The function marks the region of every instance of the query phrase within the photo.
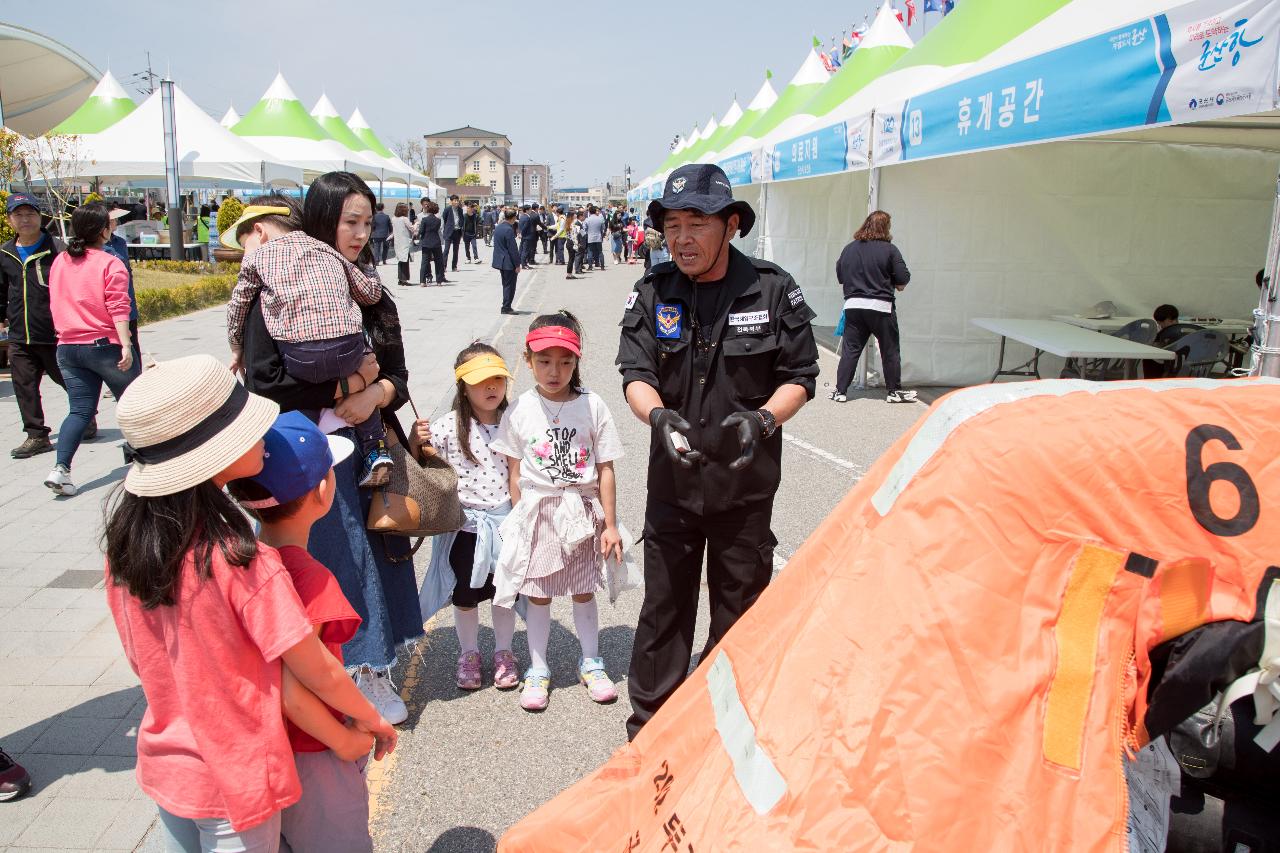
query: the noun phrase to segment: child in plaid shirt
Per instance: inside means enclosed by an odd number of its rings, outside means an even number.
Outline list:
[[[376,272],[366,273],[328,244],[288,227],[298,219],[288,207],[247,209],[233,233],[229,230],[222,242],[232,248],[246,248],[246,254],[228,305],[227,325],[233,372],[241,369],[244,326],[252,301],[260,299],[264,321],[280,352],[284,366],[289,375],[305,383],[342,382],[345,397],[347,377],[358,372],[365,355],[370,351],[364,336],[360,305],[375,305],[382,297],[382,286]],[[374,487],[386,484],[394,464],[386,448],[385,425],[378,410],[355,426],[365,464],[360,486]]]

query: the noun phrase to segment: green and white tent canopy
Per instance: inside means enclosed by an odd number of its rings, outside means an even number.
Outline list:
[[[87,99],[69,116],[49,131],[54,134],[80,135],[97,133],[109,127],[135,110],[137,105],[108,69],[103,75]]]
[[[708,153],[716,151],[730,135],[736,125],[746,115],[735,97],[730,107],[725,113],[718,123],[712,121],[713,127],[710,133],[704,132],[702,140],[684,153],[681,163],[704,162]]]
[[[342,119],[327,95],[322,94],[310,114],[330,136],[345,148],[353,160],[366,163],[379,172],[371,177],[380,178],[382,171],[398,172],[394,163],[388,158],[384,158],[377,154],[367,142],[356,134]]]
[[[345,124],[359,140],[372,152],[388,164],[385,179],[398,181],[429,188],[433,197],[442,192],[442,188],[432,182],[425,176],[419,173],[390,150],[378,137],[357,107]]]
[[[811,98],[831,77],[815,50],[810,48],[802,64],[774,104],[755,120],[748,123],[741,120],[718,155],[722,158],[729,157],[756,148],[759,140],[765,137]]]
[[[302,105],[282,74],[278,74],[259,102],[232,128],[232,132],[250,141],[276,159],[302,167],[308,179],[330,171],[351,171],[367,178],[380,178],[382,170],[345,147],[330,135]]]

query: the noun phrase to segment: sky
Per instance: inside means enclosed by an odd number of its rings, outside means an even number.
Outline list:
[[[190,97],[218,119],[232,103],[241,114],[248,112],[280,70],[309,110],[324,91],[345,118],[357,106],[385,144],[466,125],[507,134],[516,161],[550,163],[558,186],[599,184],[630,166],[637,181],[654,171],[674,137],[725,113],[735,94],[744,108],[771,68],[779,93],[804,59],[816,35],[827,46],[833,36],[875,16],[878,0],[814,0],[784,5],[703,0],[583,3],[539,2],[406,2],[387,0],[354,4],[320,0],[225,0],[218,2],[89,3],[79,0],[58,3],[0,0],[0,20],[37,30],[80,53],[101,70],[108,68],[136,95],[126,78],[146,67],[148,50],[154,72],[171,75]],[[917,42],[925,33],[919,17],[909,32]],[[930,28],[941,19],[930,13]]]

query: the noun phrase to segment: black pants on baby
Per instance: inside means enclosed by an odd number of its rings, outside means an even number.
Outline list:
[[[277,342],[286,372],[295,379],[311,383],[331,382],[345,378],[358,371],[365,356],[370,350],[362,334],[359,333],[326,340],[299,342]],[[386,433],[380,410],[376,410],[369,418],[354,425],[361,447],[362,455],[367,454],[385,440]]]

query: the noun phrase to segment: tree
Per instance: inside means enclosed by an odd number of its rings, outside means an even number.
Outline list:
[[[481,185],[481,179],[478,173],[468,172],[459,177],[456,182],[456,186],[477,186]]]
[[[62,237],[66,238],[66,221],[69,217],[67,211],[73,207],[71,199],[78,185],[77,180],[90,163],[86,158],[80,135],[46,134],[31,140],[24,148],[23,161],[30,176],[43,183],[53,202],[49,213],[57,220]]]
[[[21,168],[22,162],[20,145],[22,137],[6,129],[0,128],[0,202],[7,200],[11,184]],[[0,243],[6,242],[14,237],[15,233],[9,224],[7,217],[0,217]]]
[[[398,157],[418,172],[425,175],[429,174],[428,169],[427,147],[422,140],[411,138],[392,142],[391,149]]]

